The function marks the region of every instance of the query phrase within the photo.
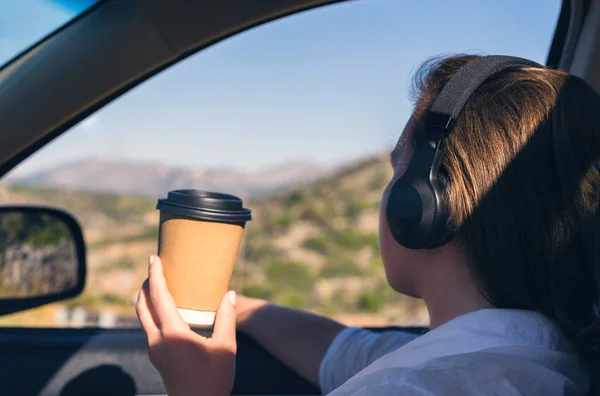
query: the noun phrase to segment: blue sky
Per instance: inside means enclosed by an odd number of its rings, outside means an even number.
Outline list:
[[[107,106],[50,144],[16,169],[19,174],[33,172],[83,158],[101,158],[156,162],[185,167],[222,167],[254,169],[296,159],[306,159],[324,164],[332,164],[385,150],[394,144],[410,113],[411,105],[408,95],[412,73],[421,62],[434,55],[465,52],[517,55],[545,63],[559,10],[559,0],[463,0],[356,0],[299,14],[252,29],[209,48],[168,69]],[[86,7],[86,1],[0,0],[0,62],[4,62],[21,49],[73,16],[73,11]]]

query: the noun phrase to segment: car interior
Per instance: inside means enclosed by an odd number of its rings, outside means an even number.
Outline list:
[[[187,0],[109,0],[99,2],[77,17],[18,55],[0,70],[0,176],[5,174],[64,132],[104,106],[161,71],[218,42],[248,29],[293,14],[340,2],[336,0],[227,0],[210,2]],[[92,394],[163,395],[165,391],[159,375],[148,360],[146,339],[141,329],[69,328],[0,328],[0,382],[3,395],[88,395]],[[547,62],[549,66],[565,69],[600,90],[600,0],[563,0]],[[279,362],[244,334],[239,334],[236,376],[232,395],[319,395],[320,391]],[[57,293],[36,301],[0,300],[0,311],[6,314],[74,296],[81,292],[85,275],[85,248],[75,220],[67,217],[66,222],[75,241],[74,268],[78,268],[78,276],[67,293]],[[427,329],[411,326],[402,330],[419,333]],[[49,210],[45,215],[64,217]],[[19,211],[14,206],[0,211]],[[391,328],[372,328],[381,332]],[[600,394],[599,388],[589,394]]]

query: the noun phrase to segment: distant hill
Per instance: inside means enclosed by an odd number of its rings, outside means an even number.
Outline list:
[[[231,286],[247,295],[265,298],[283,304],[326,314],[353,325],[427,324],[428,318],[423,302],[395,293],[387,283],[379,252],[378,234],[379,204],[382,191],[392,175],[387,154],[363,159],[307,183],[275,191],[246,201],[253,212],[253,219],[247,226]],[[158,233],[158,214],[155,209],[156,199],[103,193],[63,191],[55,188],[20,186],[0,186],[0,203],[37,203],[65,208],[76,216],[83,225],[89,249],[88,254],[89,279],[85,295],[67,304],[80,305],[91,311],[109,310],[134,317],[132,298],[147,274],[147,255],[156,252]]]
[[[292,161],[262,169],[256,172],[245,172],[241,170],[217,169],[196,170],[172,167],[156,163],[141,163],[90,159],[67,164],[22,178],[11,178],[10,184],[59,188],[73,190],[157,197],[165,195],[170,189],[185,188],[194,188],[227,192],[247,197],[260,195],[272,190],[309,182],[322,175],[326,170],[314,163],[307,161]]]
[[[426,323],[427,317],[422,302],[394,292],[387,283],[379,251],[378,230],[381,193],[393,174],[387,154],[359,160],[313,182],[298,187],[268,195],[249,204],[253,211],[253,221],[248,225],[242,257],[244,261],[237,271],[243,271],[243,290],[245,294],[265,298],[286,305],[328,314],[351,323],[379,325],[393,323]]]

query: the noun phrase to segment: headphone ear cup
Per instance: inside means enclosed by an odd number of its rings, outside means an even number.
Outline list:
[[[433,193],[437,202],[436,209],[437,212],[432,226],[431,245],[437,247],[446,244],[451,238],[452,233],[449,231],[448,222],[449,216],[446,195],[450,180],[445,172],[440,172],[436,180],[432,185]]]
[[[408,248],[415,249],[420,248],[422,236],[423,204],[423,198],[419,190],[412,182],[417,180],[411,177],[403,176],[396,181],[391,187],[387,202],[386,213],[388,227],[396,242]]]
[[[443,190],[440,184],[434,186],[427,181],[417,177],[407,175],[400,178],[392,185],[387,201],[386,216],[389,229],[396,242],[409,249],[430,249],[438,247],[447,242],[445,205],[442,198]]]

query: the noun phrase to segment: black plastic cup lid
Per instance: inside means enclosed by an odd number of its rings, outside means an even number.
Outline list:
[[[243,203],[241,199],[232,195],[199,190],[193,190],[176,190],[169,192],[167,199],[158,199],[157,209],[161,211],[191,218],[210,221],[233,223],[243,223],[251,220],[251,210],[243,207]]]

